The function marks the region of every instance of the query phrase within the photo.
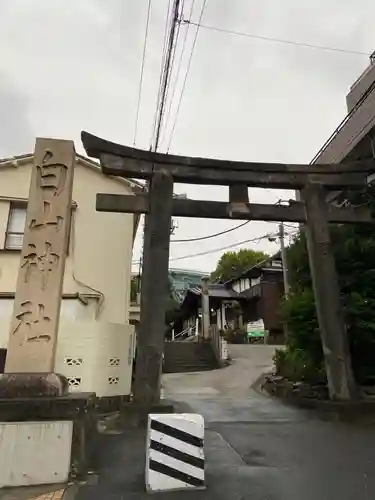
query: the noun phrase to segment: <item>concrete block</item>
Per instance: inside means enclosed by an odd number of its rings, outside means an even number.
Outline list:
[[[154,492],[195,489],[205,489],[204,438],[204,420],[202,416],[197,414],[150,414],[148,420],[146,459],[146,488],[148,492]]]
[[[67,482],[70,469],[73,423],[72,421],[50,421],[28,422],[0,422],[0,487],[12,487],[59,483]]]
[[[64,376],[57,373],[7,373],[5,374],[0,374],[0,398],[5,399],[10,398],[12,399],[25,397],[29,398],[36,397],[57,397],[67,395],[69,386],[68,381]]]

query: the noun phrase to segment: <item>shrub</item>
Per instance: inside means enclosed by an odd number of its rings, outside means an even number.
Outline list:
[[[283,301],[281,308],[281,314],[282,318],[287,325],[288,336],[287,341],[287,345],[291,352],[298,351],[302,351],[305,357],[305,361],[311,366],[320,367],[323,361],[323,354],[318,324],[315,307],[314,292],[310,289],[306,289],[301,292],[293,294],[287,299]]]
[[[284,349],[276,349],[274,357],[274,361],[276,369],[276,374],[295,382],[300,381],[305,381],[312,384],[323,383],[326,381],[325,371],[323,363],[317,366],[313,364],[309,358],[303,350],[287,347]]]
[[[247,335],[245,330],[244,329],[236,328],[229,328],[225,330],[224,329],[222,335],[225,340],[229,343],[234,344],[242,344],[247,343]]]

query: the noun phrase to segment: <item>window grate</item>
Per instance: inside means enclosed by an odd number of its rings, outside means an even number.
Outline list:
[[[64,361],[66,365],[71,366],[81,366],[83,363],[83,358],[78,357],[76,358],[70,358],[66,357]]]
[[[117,385],[119,382],[119,377],[109,377],[108,380],[109,385]]]
[[[109,366],[119,366],[120,364],[120,358],[110,358],[109,361]]]
[[[81,381],[82,381],[81,377],[69,377],[67,378],[68,380],[69,386],[73,388],[77,388],[81,386]]]

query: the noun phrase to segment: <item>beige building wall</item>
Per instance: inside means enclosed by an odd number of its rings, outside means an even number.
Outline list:
[[[133,216],[128,214],[100,213],[95,210],[96,196],[98,192],[122,194],[132,194],[131,183],[103,176],[100,171],[88,160],[78,157],[73,188],[73,199],[76,206],[73,211],[69,253],[67,257],[63,291],[64,295],[80,294],[88,306],[79,301],[82,319],[96,319],[101,322],[128,323],[129,311],[133,226]],[[15,291],[20,255],[20,251],[5,249],[5,243],[11,202],[27,200],[30,182],[32,157],[18,161],[18,166],[12,166],[11,162],[5,163],[0,162],[0,316],[1,314],[1,300]]]
[[[362,74],[354,83],[350,89],[346,99],[348,114],[327,142],[322,148],[311,163],[339,163],[349,156],[360,144],[367,137],[367,148],[370,149],[370,137],[373,141],[374,136],[375,118],[375,63],[371,58],[371,63]],[[356,156],[363,158],[362,153]]]

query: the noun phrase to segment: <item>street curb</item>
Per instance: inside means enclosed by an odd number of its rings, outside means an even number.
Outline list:
[[[61,500],[74,500],[79,490],[79,484],[75,483],[74,484],[68,485],[63,494]]]
[[[285,404],[299,408],[303,410],[309,410],[313,411],[319,416],[334,417],[346,420],[365,420],[371,422],[375,422],[375,400],[366,400],[364,399],[352,402],[326,400],[303,397],[297,394],[288,393],[280,387],[275,387],[266,381],[267,374],[266,373],[262,386],[263,393],[267,393],[269,397],[276,398]]]
[[[258,394],[269,398],[273,396],[269,393],[269,392],[264,389],[264,385],[266,381],[267,376],[271,375],[273,373],[271,372],[265,372],[258,376],[258,378],[250,385],[250,389],[251,389]]]

